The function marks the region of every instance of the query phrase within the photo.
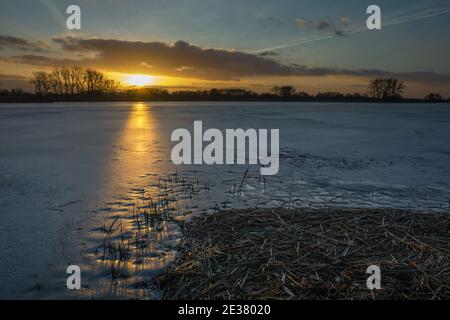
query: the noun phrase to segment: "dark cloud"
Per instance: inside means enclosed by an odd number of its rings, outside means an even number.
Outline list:
[[[344,30],[336,29],[335,28],[334,33],[336,36],[346,36],[346,32]]]
[[[12,36],[8,36],[0,35],[0,49],[4,49],[7,48],[25,51],[44,52],[48,49],[48,45],[45,43],[41,41],[34,42],[21,38]]]
[[[96,56],[91,59],[83,59],[78,62],[84,65],[94,65],[101,68],[130,73],[147,72],[151,69],[152,74],[215,80],[228,80],[254,76],[291,75],[295,72],[292,67],[283,65],[271,59],[248,53],[221,49],[203,48],[179,40],[173,44],[168,44],[160,42],[136,42],[106,39],[82,39],[66,37],[54,39],[56,43],[60,44],[64,50],[69,52],[86,51],[94,52]]]
[[[309,21],[310,20],[301,19],[297,19],[296,22],[297,26],[302,29],[307,29],[312,28],[322,31],[330,29],[332,26],[333,25],[329,22],[325,20]]]
[[[265,51],[260,53],[257,55],[265,57],[266,56],[278,56],[279,54],[277,52],[273,51]]]
[[[327,30],[331,28],[331,24],[328,22],[324,20],[318,20],[320,21],[316,21],[315,24],[316,29],[323,31],[321,30]]]
[[[450,84],[450,74],[438,74],[431,72],[394,73],[380,70],[367,70],[363,69],[355,70],[332,68],[308,67],[297,64],[283,64],[269,58],[274,55],[269,51],[264,52],[260,55],[243,52],[220,49],[203,48],[181,41],[171,44],[159,42],[135,42],[118,40],[96,39],[83,39],[67,37],[54,39],[65,51],[64,56],[70,55],[79,59],[62,58],[46,55],[30,55],[0,56],[0,61],[44,67],[53,67],[74,65],[97,68],[102,70],[127,73],[149,73],[153,75],[159,75],[208,80],[238,80],[245,77],[307,76],[347,76],[364,78],[387,77],[395,77],[405,81],[412,82],[443,84]],[[82,51],[84,59],[78,56]]]
[[[74,65],[84,65],[84,60],[68,59],[63,59],[52,57],[40,55],[15,55],[13,56],[0,56],[0,61],[10,63],[25,64],[34,66],[47,67],[73,66]]]
[[[28,78],[24,76],[17,75],[5,74],[0,74],[0,80],[28,80]]]
[[[333,28],[336,35],[340,36],[345,35],[345,31],[341,30],[349,25],[351,20],[347,17],[341,17],[337,23],[334,23],[330,21],[324,20],[310,21],[303,19],[297,19],[296,22],[297,26],[302,29],[314,28],[320,31],[325,31]]]
[[[24,76],[7,74],[0,74],[0,89],[10,89],[21,88],[27,90],[31,89],[32,87],[30,83],[29,78]]]
[[[338,26],[334,28],[334,32],[336,36],[346,36],[347,34],[347,33],[344,29],[350,25],[350,20],[348,17],[344,16],[341,16],[339,20]]]

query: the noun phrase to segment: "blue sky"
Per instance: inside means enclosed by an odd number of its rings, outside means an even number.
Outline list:
[[[321,0],[308,1],[296,0],[229,0],[225,1],[211,0],[83,0],[79,1],[35,0],[18,0],[12,1],[0,0],[0,34],[51,43],[53,37],[67,34],[65,27],[65,8],[70,4],[78,4],[82,9],[82,30],[76,36],[149,42],[158,41],[170,44],[180,40],[190,43],[202,48],[219,48],[244,52],[261,53],[267,48],[272,52],[271,58],[282,64],[298,64],[304,66],[320,68],[361,69],[374,69],[398,73],[413,72],[432,72],[446,74],[450,73],[448,58],[450,54],[450,5],[449,0],[408,1],[404,0],[386,1],[345,0],[341,1]],[[365,10],[371,4],[378,4],[382,10],[382,21],[386,24],[381,31],[363,31],[343,36],[325,37],[338,29],[344,31],[363,29],[367,17]],[[319,30],[312,25],[319,21],[325,21],[330,27],[325,30]],[[302,28],[297,24],[299,20],[309,21],[313,27]],[[0,55],[11,54],[7,47],[2,49]],[[319,38],[315,41],[303,43],[310,38]],[[286,46],[297,41],[301,44]],[[0,68],[9,69],[3,63]]]

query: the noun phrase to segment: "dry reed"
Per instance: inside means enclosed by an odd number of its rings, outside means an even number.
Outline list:
[[[389,209],[249,209],[224,211],[198,218],[194,222],[182,225],[185,236],[178,259],[169,270],[154,279],[160,288],[163,299],[450,299],[450,214],[422,213]],[[367,268],[371,265],[380,265],[382,290],[372,291],[366,288]]]

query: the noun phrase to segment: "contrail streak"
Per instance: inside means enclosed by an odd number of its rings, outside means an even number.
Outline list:
[[[41,0],[41,1],[47,8],[54,19],[59,23],[60,23],[63,28],[65,28],[65,18],[58,8],[50,1],[48,0]]]
[[[394,18],[387,22],[383,23],[383,27],[397,25],[411,22],[415,21],[434,17],[446,14],[450,12],[450,7],[437,11],[434,9],[427,10],[418,14],[411,15],[407,16]],[[325,34],[303,39],[293,42],[262,49],[251,50],[247,52],[256,54],[267,51],[275,51],[287,48],[316,42],[337,37],[339,36],[334,32],[330,32]],[[345,35],[357,34],[362,32],[369,31],[365,26],[360,26],[345,32]]]

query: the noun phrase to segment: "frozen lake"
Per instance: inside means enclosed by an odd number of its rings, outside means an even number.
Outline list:
[[[126,281],[111,282],[98,262],[101,253],[96,249],[104,237],[99,230],[108,226],[118,217],[123,220],[128,233],[133,233],[132,223],[125,223],[138,200],[160,197],[161,188],[177,198],[175,205],[177,219],[187,219],[192,214],[204,214],[229,207],[284,206],[390,207],[431,211],[448,211],[450,198],[450,104],[265,103],[166,102],[162,103],[94,103],[0,104],[0,256],[0,298],[39,298],[108,297],[152,296],[151,289],[141,282],[162,269],[173,259],[180,234],[174,223],[168,223],[156,233],[149,250],[152,261],[134,259],[132,274]],[[277,176],[262,178],[258,176],[259,168],[252,166],[175,166],[170,162],[171,132],[178,127],[192,130],[194,120],[202,120],[204,129],[251,128],[280,128],[280,171]],[[83,266],[83,293],[67,292],[65,268],[72,264]],[[200,191],[190,194],[167,176],[176,172],[176,180],[190,181]],[[239,184],[244,188],[235,192]]]

